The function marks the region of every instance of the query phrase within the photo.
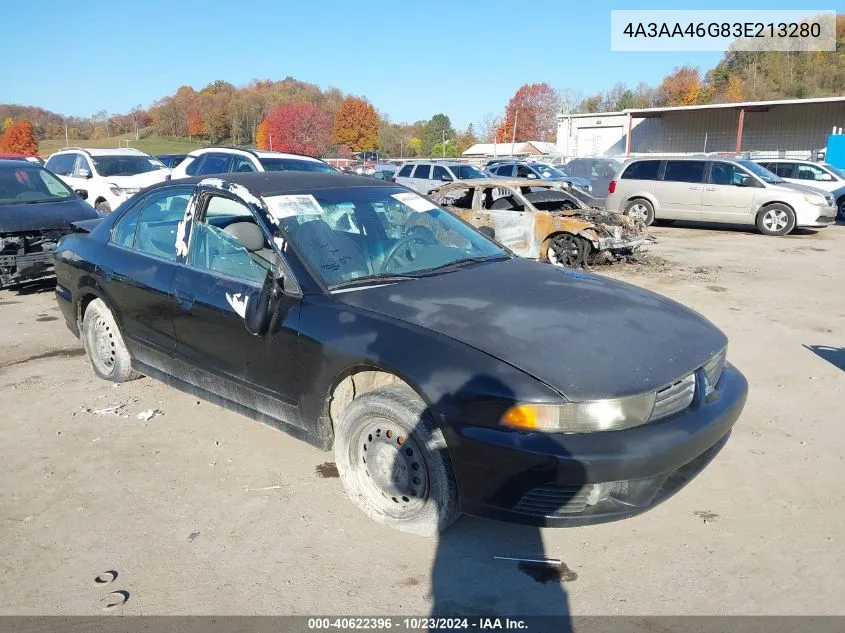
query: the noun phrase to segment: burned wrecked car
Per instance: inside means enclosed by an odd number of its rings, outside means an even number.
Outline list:
[[[96,218],[100,215],[79,196],[71,190],[50,172],[29,161],[2,160],[0,164],[0,288],[10,287],[24,282],[37,280],[51,275],[53,270],[53,250],[60,238],[72,230],[72,223]]]
[[[468,182],[456,182],[445,185],[428,194],[431,200],[456,214],[474,226],[481,229],[518,255],[565,267],[580,267],[586,264],[602,263],[633,255],[649,238],[645,225],[621,214],[609,213],[592,208],[568,192],[562,191],[553,183],[532,182],[529,187],[522,179],[485,179]]]
[[[447,527],[461,513],[532,523],[570,525],[612,520],[643,512],[677,492],[720,451],[744,405],[747,386],[742,374],[726,362],[726,335],[700,315],[660,295],[608,278],[519,258],[432,201],[399,185],[364,177],[313,172],[229,173],[221,178],[175,180],[150,187],[84,233],[65,235],[56,250],[57,300],[70,329],[81,337],[94,373],[111,382],[124,382],[143,374],[279,428],[333,453],[348,498],[372,519],[408,532],[431,535]]]

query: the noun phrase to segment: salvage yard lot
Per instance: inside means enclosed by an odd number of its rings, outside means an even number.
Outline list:
[[[845,549],[841,504],[845,489],[845,439],[842,410],[845,405],[845,225],[783,238],[767,238],[749,231],[675,226],[656,227],[649,265],[622,264],[599,271],[669,296],[701,312],[730,336],[729,359],[745,373],[750,385],[748,404],[726,447],[700,476],[668,502],[637,518],[593,527],[541,530],[464,517],[438,540],[408,536],[369,521],[346,499],[331,463],[333,457],[259,424],[146,379],[115,387],[94,377],[77,342],[66,329],[51,290],[0,293],[0,614],[97,614],[108,591],[128,591],[129,598],[119,614],[171,614],[426,614],[433,608],[464,614],[574,613],[579,614],[845,614]],[[541,582],[493,556],[539,556],[559,558],[564,564],[561,581]],[[119,572],[115,582],[101,587],[92,579],[108,569]],[[150,409],[163,413],[143,422],[136,415]]]

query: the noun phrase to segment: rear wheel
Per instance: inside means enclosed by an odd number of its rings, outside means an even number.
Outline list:
[[[132,369],[130,356],[113,316],[103,301],[95,298],[87,307],[83,318],[82,331],[82,339],[89,360],[96,375],[101,378],[116,383],[121,383],[139,378],[141,374]]]
[[[776,236],[782,236],[787,234],[795,228],[796,220],[793,210],[784,204],[772,204],[761,211],[757,217],[756,224],[759,231],[765,235]]]
[[[373,520],[399,530],[424,536],[436,535],[450,525],[459,515],[457,487],[444,437],[432,419],[423,401],[406,387],[388,387],[368,392],[352,401],[344,411],[335,430],[334,448],[339,475],[350,499]]]
[[[655,218],[653,205],[648,200],[637,198],[628,202],[625,208],[624,214],[636,220],[643,222],[646,226],[650,226],[654,221]]]
[[[542,259],[552,265],[571,268],[580,268],[585,264],[592,246],[586,239],[569,233],[565,233],[554,236],[543,243]]]

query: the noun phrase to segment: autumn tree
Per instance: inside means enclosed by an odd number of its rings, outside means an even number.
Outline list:
[[[725,100],[729,103],[736,103],[744,101],[743,94],[742,79],[736,75],[731,75],[728,79],[725,94]]]
[[[519,88],[506,106],[504,119],[497,129],[497,136],[501,142],[509,142],[513,135],[516,126],[516,140],[537,140],[544,141],[554,138],[557,126],[556,118],[559,108],[558,94],[546,83],[526,84]]]
[[[5,133],[14,122],[14,119],[11,117],[7,117],[3,120],[2,129],[0,132]]]
[[[256,129],[255,142],[257,149],[262,150],[267,150],[271,149],[270,146],[268,132],[269,121],[265,117],[258,125]]]
[[[188,111],[187,120],[187,131],[189,137],[200,137],[205,135],[206,131],[206,127],[198,108],[192,108]]]
[[[473,125],[470,123],[464,132],[460,133],[457,137],[456,148],[456,155],[459,156],[466,150],[479,142],[475,134]]]
[[[348,145],[354,151],[372,150],[376,148],[377,144],[379,128],[379,118],[373,106],[365,100],[355,97],[346,97],[335,114],[332,132],[332,138],[335,143]]]
[[[662,105],[669,106],[695,105],[701,101],[703,87],[699,69],[689,66],[676,67],[676,68],[664,78],[658,88],[658,98]]]
[[[269,113],[266,119],[266,128],[268,139],[272,139],[273,150],[295,152],[315,156],[322,154],[330,142],[331,122],[329,115],[310,104],[298,102],[278,105]]]
[[[34,135],[33,127],[30,121],[25,119],[21,119],[12,123],[5,131],[0,139],[0,152],[16,154],[31,155],[37,155],[38,151],[38,142]]]

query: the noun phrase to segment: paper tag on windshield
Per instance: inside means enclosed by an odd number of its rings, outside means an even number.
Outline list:
[[[325,211],[311,194],[301,194],[299,195],[290,195],[268,196],[264,198],[269,212],[277,220],[290,217],[304,215],[322,215]]]
[[[437,208],[437,206],[428,200],[417,194],[409,192],[403,192],[405,193],[393,194],[392,197],[401,203],[418,212],[422,212]]]

